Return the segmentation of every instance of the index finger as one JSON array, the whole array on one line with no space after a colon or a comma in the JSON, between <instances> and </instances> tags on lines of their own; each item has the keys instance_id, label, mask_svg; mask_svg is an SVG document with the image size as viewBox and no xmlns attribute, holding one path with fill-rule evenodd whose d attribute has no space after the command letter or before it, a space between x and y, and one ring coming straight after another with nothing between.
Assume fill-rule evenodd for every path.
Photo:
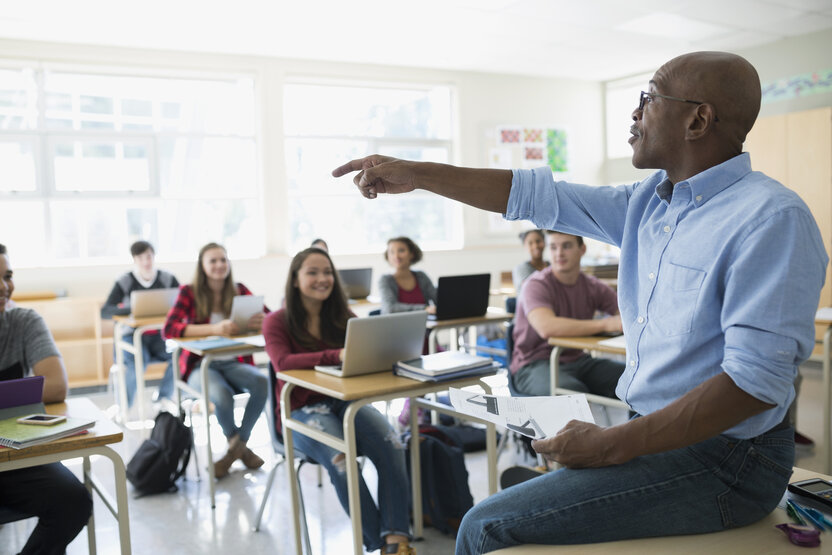
<instances>
[{"instance_id":1,"label":"index finger","mask_svg":"<svg viewBox=\"0 0 832 555\"><path fill-rule=\"evenodd\" d=\"M362 158L360 159L356 159L349 162L340 166L332 171L331 173L333 177L340 177L354 171L359 171L364 169L364 163L367 158Z\"/></svg>"}]
</instances>

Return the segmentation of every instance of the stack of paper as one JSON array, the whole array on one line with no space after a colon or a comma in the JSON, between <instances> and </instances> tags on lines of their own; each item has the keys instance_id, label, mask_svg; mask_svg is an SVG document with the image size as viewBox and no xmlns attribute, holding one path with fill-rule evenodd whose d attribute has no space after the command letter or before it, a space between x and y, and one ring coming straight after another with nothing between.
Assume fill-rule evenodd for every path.
<instances>
[{"instance_id":1,"label":"stack of paper","mask_svg":"<svg viewBox=\"0 0 832 555\"><path fill-rule=\"evenodd\" d=\"M472 355L463 351L447 351L419 357L415 359L397 362L394 367L394 374L421 381L428 381L432 382L445 381L471 376L484 375L492 373L501 366L490 358Z\"/></svg>"},{"instance_id":2,"label":"stack of paper","mask_svg":"<svg viewBox=\"0 0 832 555\"><path fill-rule=\"evenodd\" d=\"M17 422L18 416L0 420L0 445L17 449L23 448L51 441L79 433L94 426L95 420L67 417L65 421L50 425L43 425L21 424Z\"/></svg>"}]
</instances>

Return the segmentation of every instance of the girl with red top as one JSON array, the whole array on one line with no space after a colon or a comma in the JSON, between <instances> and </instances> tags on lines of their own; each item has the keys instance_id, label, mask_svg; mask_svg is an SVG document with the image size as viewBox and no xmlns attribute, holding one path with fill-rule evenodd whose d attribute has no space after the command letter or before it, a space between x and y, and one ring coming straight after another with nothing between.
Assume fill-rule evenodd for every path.
<instances>
[{"instance_id":1,"label":"girl with red top","mask_svg":"<svg viewBox=\"0 0 832 555\"><path fill-rule=\"evenodd\" d=\"M379 289L382 305L381 310L383 314L408 311L424 310L430 313L435 313L436 296L436 288L427 275L423 272L411 269L411 266L419 262L422 258L422 251L409 237L396 237L387 241L387 249L384 255L386 260L394 270L394 274L387 274L382 276L379 281Z\"/></svg>"},{"instance_id":2,"label":"girl with red top","mask_svg":"<svg viewBox=\"0 0 832 555\"><path fill-rule=\"evenodd\" d=\"M193 283L181 288L176 303L167 316L163 333L165 337L198 337L216 335L233 336L249 331L260 332L265 314L259 312L248 321L247 329L240 329L230 318L233 296L252 294L243 284L234 282L225 248L215 243L210 243L201 248ZM246 446L252 430L266 403L268 391L268 379L254 366L252 356L214 359L208 368L209 392L210 400L215 406L216 417L228 441L228 452L214 463L215 475L218 479L226 476L233 462L240 458L249 469L259 468L265 462ZM180 359L180 375L192 388L201 389L199 357L186 351ZM250 394L240 426L236 425L233 412L234 406L233 395L242 391Z\"/></svg>"},{"instance_id":3,"label":"girl with red top","mask_svg":"<svg viewBox=\"0 0 832 555\"><path fill-rule=\"evenodd\" d=\"M348 310L346 299L329 256L322 249L308 248L295 256L291 264L285 291L285 308L270 314L265 318L263 329L267 353L277 371L335 364L342 362L347 320L355 315ZM371 459L378 472L378 506L363 479L359 476L363 544L370 551L381 549L383 554L414 554L409 542L409 483L406 469L403 445L383 415L370 405L362 407L355 415L355 424L358 453ZM343 418L349 403L296 387L291 396L291 417L337 437L343 437ZM298 449L326 468L342 506L348 511L348 495L344 455L330 447L296 432L293 436ZM280 426L280 392L284 383L278 380L276 415Z\"/></svg>"}]
</instances>

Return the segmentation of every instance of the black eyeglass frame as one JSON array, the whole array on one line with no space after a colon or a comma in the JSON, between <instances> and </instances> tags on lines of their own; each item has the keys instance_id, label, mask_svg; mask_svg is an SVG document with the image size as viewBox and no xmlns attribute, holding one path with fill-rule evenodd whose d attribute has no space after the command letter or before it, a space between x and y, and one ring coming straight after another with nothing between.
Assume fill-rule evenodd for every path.
<instances>
[{"instance_id":1,"label":"black eyeglass frame","mask_svg":"<svg viewBox=\"0 0 832 555\"><path fill-rule=\"evenodd\" d=\"M652 92L640 91L640 98L638 106L638 111L643 111L645 103L645 99L648 97L656 97L698 105L709 104L711 103L670 96ZM718 123L719 119L715 113L714 117L714 121Z\"/></svg>"}]
</instances>

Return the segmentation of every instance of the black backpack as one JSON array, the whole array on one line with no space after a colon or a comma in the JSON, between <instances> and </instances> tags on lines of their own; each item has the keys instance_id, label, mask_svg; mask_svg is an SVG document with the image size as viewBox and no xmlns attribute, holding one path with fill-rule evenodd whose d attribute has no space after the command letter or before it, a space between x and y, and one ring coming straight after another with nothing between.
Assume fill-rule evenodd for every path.
<instances>
[{"instance_id":1,"label":"black backpack","mask_svg":"<svg viewBox=\"0 0 832 555\"><path fill-rule=\"evenodd\" d=\"M157 415L150 439L144 441L126 466L126 476L137 492L137 497L155 493L174 492L179 490L175 483L184 473L191 455L193 440L192 430L183 423L180 419L168 412L162 411Z\"/></svg>"},{"instance_id":2,"label":"black backpack","mask_svg":"<svg viewBox=\"0 0 832 555\"><path fill-rule=\"evenodd\" d=\"M425 525L431 526L444 533L451 533L455 535L465 514L473 505L473 500L468 483L468 473L465 466L463 449L440 430L432 426L419 426L422 501ZM407 444L406 459L410 476L410 462L409 447L410 433L405 433L403 439Z\"/></svg>"}]
</instances>

